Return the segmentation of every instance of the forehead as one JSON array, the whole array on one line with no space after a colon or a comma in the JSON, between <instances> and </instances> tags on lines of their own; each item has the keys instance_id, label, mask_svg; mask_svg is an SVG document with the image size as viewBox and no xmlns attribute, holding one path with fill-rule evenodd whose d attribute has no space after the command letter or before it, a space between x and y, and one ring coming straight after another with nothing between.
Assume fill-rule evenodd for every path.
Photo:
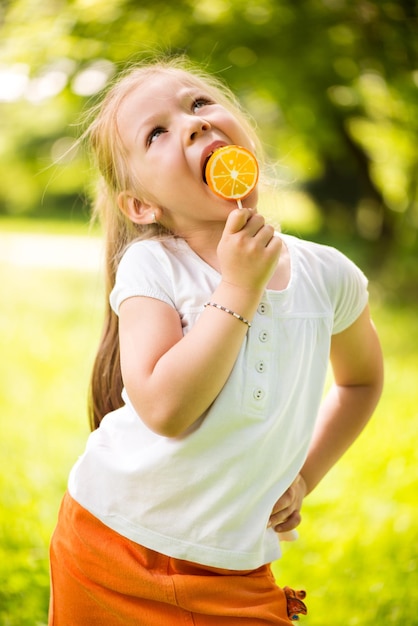
<instances>
[{"instance_id":1,"label":"forehead","mask_svg":"<svg viewBox=\"0 0 418 626\"><path fill-rule=\"evenodd\" d=\"M160 72L143 79L138 85L133 87L122 100L121 108L129 108L130 104L134 101L134 106L143 108L149 106L154 107L161 103L167 103L171 100L177 100L187 96L188 94L204 87L198 79L195 80L193 76L183 75L179 73L167 72Z\"/></svg>"}]
</instances>

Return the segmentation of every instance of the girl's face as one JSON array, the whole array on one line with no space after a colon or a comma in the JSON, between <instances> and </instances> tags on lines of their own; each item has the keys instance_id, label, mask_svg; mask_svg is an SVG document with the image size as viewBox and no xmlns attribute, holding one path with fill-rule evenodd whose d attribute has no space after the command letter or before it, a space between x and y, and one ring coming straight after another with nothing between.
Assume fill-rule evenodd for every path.
<instances>
[{"instance_id":1,"label":"girl's face","mask_svg":"<svg viewBox=\"0 0 418 626\"><path fill-rule=\"evenodd\" d=\"M224 223L229 212L237 206L235 202L222 199L212 193L204 181L204 167L208 157L215 149L223 145L237 144L252 150L252 142L235 117L223 106L215 101L209 92L186 82L182 77L167 73L155 75L125 97L118 111L117 122L120 135L128 154L128 165L131 169L131 180L137 180L141 188L140 200L159 208L158 214L159 220L164 226L176 234L186 234L191 231L217 223ZM258 194L254 191L245 201L246 206L255 207ZM126 190L134 196L139 195L135 190Z\"/></svg>"}]
</instances>

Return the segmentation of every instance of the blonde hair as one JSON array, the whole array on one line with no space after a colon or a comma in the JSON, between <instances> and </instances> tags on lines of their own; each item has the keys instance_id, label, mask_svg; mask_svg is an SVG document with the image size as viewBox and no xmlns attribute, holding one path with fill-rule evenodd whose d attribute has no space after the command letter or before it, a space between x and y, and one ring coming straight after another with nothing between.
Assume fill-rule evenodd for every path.
<instances>
[{"instance_id":1,"label":"blonde hair","mask_svg":"<svg viewBox=\"0 0 418 626\"><path fill-rule=\"evenodd\" d=\"M138 180L129 169L126 149L118 130L117 115L122 101L134 90L146 85L147 81L157 75L176 75L188 86L200 88L230 111L240 123L253 143L258 160L263 161L262 149L252 120L242 109L234 94L221 80L198 67L184 57L172 57L155 60L131 67L124 71L108 89L102 101L90 111L88 118L92 120L82 137L89 141L96 166L100 173L92 217L99 219L104 232L105 242L105 272L106 306L104 328L94 365L91 379L89 399L89 412L91 428L97 428L105 414L121 406L122 376L121 377L117 317L109 306L109 295L114 283L118 264L125 249L134 240L155 237L173 236L159 224L139 225L132 222L119 208L117 199L121 192L130 189L138 189Z\"/></svg>"}]
</instances>

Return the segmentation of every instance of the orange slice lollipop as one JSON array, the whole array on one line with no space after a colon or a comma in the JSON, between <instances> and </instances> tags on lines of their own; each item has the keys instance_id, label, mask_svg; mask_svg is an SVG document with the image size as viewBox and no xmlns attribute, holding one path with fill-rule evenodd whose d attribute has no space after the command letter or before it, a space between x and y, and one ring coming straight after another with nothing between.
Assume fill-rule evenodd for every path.
<instances>
[{"instance_id":1,"label":"orange slice lollipop","mask_svg":"<svg viewBox=\"0 0 418 626\"><path fill-rule=\"evenodd\" d=\"M259 171L257 160L251 152L245 148L235 145L228 145L217 149L210 157L205 168L205 175L207 184L212 191L219 196L226 199L238 201L248 196L254 189L258 181Z\"/></svg>"}]
</instances>

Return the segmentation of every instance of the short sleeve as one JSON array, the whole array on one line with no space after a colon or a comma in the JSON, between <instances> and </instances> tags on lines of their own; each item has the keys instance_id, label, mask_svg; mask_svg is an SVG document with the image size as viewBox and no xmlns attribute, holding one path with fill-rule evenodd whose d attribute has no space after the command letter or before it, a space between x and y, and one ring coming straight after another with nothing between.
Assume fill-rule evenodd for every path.
<instances>
[{"instance_id":1,"label":"short sleeve","mask_svg":"<svg viewBox=\"0 0 418 626\"><path fill-rule=\"evenodd\" d=\"M174 300L170 268L162 248L157 241L140 241L131 245L124 254L121 260L117 271L115 283L110 295L110 304L114 312L118 314L121 303L128 298L136 296L143 296L158 299L174 307Z\"/></svg>"},{"instance_id":2,"label":"short sleeve","mask_svg":"<svg viewBox=\"0 0 418 626\"><path fill-rule=\"evenodd\" d=\"M365 307L368 301L368 280L362 271L349 259L339 251L334 250L336 256L335 260L336 272L336 281L334 285L334 320L332 333L336 334L341 332L350 326L359 316Z\"/></svg>"}]
</instances>

